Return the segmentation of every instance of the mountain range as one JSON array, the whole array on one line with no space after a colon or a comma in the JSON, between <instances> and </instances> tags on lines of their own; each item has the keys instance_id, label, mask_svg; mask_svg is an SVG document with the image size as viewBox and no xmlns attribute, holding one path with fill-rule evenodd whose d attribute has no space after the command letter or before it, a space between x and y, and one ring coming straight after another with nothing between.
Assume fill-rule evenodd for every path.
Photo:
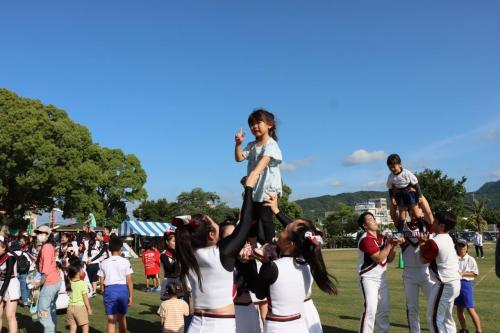
<instances>
[{"instance_id":1,"label":"mountain range","mask_svg":"<svg viewBox=\"0 0 500 333\"><path fill-rule=\"evenodd\" d=\"M326 212L334 210L335 206L341 203L351 206L358 202L364 201L375 198L385 198L389 199L388 191L357 191L359 192L344 193L333 195L325 195L317 197L298 200L295 202L300 205L304 212L304 217L312 220L323 219ZM472 202L473 198L477 200L486 200L487 209L500 209L500 181L488 182L484 184L475 192L468 192L465 196L465 202Z\"/></svg>"}]
</instances>

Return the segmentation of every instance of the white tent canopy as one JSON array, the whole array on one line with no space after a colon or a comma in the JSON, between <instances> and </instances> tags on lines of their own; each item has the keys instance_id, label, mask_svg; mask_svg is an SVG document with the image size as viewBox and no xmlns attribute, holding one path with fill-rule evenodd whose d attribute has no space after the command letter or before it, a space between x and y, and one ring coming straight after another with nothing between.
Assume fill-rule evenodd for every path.
<instances>
[{"instance_id":1,"label":"white tent canopy","mask_svg":"<svg viewBox=\"0 0 500 333\"><path fill-rule=\"evenodd\" d=\"M172 224L163 222L158 222L136 221L131 220L122 222L118 229L118 236L123 237L132 235L136 235L150 237L159 237L163 236L166 231L173 231L176 229Z\"/></svg>"}]
</instances>

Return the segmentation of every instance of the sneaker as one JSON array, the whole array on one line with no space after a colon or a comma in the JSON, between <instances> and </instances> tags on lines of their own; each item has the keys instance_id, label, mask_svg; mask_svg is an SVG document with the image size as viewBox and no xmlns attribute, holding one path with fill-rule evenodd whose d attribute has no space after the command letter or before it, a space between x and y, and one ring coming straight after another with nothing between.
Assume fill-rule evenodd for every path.
<instances>
[{"instance_id":1,"label":"sneaker","mask_svg":"<svg viewBox=\"0 0 500 333\"><path fill-rule=\"evenodd\" d=\"M145 292L149 292L150 290L150 288L143 288L142 291Z\"/></svg>"},{"instance_id":2,"label":"sneaker","mask_svg":"<svg viewBox=\"0 0 500 333\"><path fill-rule=\"evenodd\" d=\"M154 292L161 292L161 286L157 286L159 287L153 289Z\"/></svg>"},{"instance_id":3,"label":"sneaker","mask_svg":"<svg viewBox=\"0 0 500 333\"><path fill-rule=\"evenodd\" d=\"M462 329L458 332L461 333L469 333L468 329Z\"/></svg>"}]
</instances>

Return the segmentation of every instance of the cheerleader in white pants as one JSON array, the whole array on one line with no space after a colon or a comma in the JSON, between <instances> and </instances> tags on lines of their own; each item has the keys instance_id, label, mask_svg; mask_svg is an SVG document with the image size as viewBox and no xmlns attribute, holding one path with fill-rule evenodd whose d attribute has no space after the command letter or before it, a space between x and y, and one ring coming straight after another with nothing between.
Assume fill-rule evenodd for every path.
<instances>
[{"instance_id":1,"label":"cheerleader in white pants","mask_svg":"<svg viewBox=\"0 0 500 333\"><path fill-rule=\"evenodd\" d=\"M269 261L269 257L257 257L263 264L258 274L255 291L258 298L268 297L269 303L269 311L267 315L264 329L265 333L283 332L290 333L298 333L309 332L302 314L304 310L304 302L313 278L321 290L330 294L337 294L337 289L333 282L335 278L327 272L322 256L320 245L322 241L320 233L312 222L300 218L290 223L280 232L276 244L281 257L274 261ZM267 203L272 207L274 202ZM275 214L280 213L274 210Z\"/></svg>"},{"instance_id":2,"label":"cheerleader in white pants","mask_svg":"<svg viewBox=\"0 0 500 333\"><path fill-rule=\"evenodd\" d=\"M456 326L453 317L453 306L455 298L460 294L460 282L461 276L459 272L459 265L453 241L448 232L454 228L456 224L456 218L454 214L450 212L439 212L435 214L432 226L432 230L436 235L431 239L421 238L420 249L421 258L425 262L430 263L431 276L435 282L432 288L428 302L427 315L428 322L431 333L456 333Z\"/></svg>"},{"instance_id":3,"label":"cheerleader in white pants","mask_svg":"<svg viewBox=\"0 0 500 333\"><path fill-rule=\"evenodd\" d=\"M187 278L191 286L194 310L194 316L187 333L236 333L235 316L235 310L233 302L233 272L237 258L248 237L252 222L252 188L256 182L259 175L247 177L243 204L242 209L241 220L232 234L219 241L219 226L207 216L200 215L176 217L172 220L176 226L176 250L177 260L180 265L180 275L182 279Z\"/></svg>"}]
</instances>

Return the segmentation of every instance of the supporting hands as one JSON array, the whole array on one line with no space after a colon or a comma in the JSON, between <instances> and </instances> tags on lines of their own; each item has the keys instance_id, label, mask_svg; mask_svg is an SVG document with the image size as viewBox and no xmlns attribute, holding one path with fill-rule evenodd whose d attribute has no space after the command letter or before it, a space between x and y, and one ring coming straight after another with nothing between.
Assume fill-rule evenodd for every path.
<instances>
[{"instance_id":1,"label":"supporting hands","mask_svg":"<svg viewBox=\"0 0 500 333\"><path fill-rule=\"evenodd\" d=\"M264 206L270 207L271 210L275 215L279 213L278 200L277 194L276 193L272 193L266 192L267 196L268 194L268 199L264 200Z\"/></svg>"}]
</instances>

